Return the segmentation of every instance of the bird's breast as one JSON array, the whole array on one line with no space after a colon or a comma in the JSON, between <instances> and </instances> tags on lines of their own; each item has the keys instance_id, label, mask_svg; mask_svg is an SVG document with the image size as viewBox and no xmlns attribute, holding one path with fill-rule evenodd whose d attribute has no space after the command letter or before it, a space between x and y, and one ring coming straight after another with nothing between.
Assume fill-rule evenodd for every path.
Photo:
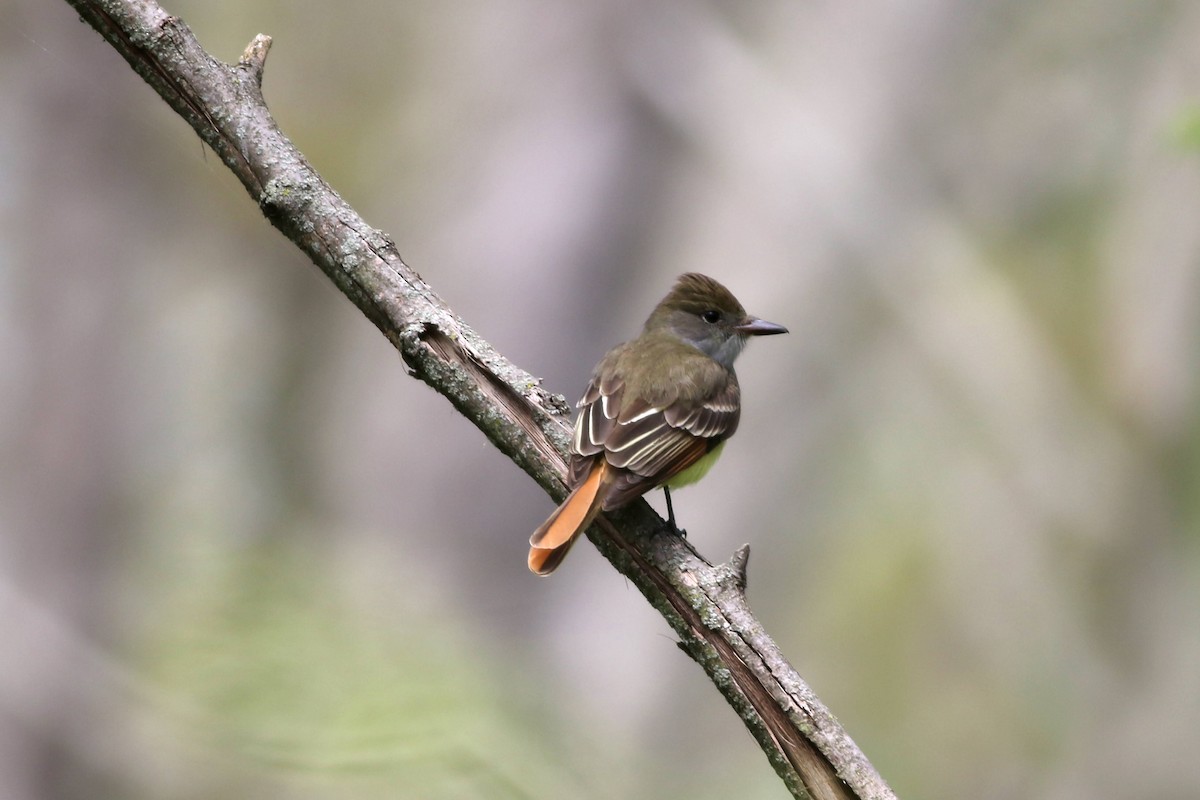
<instances>
[{"instance_id":1,"label":"bird's breast","mask_svg":"<svg viewBox=\"0 0 1200 800\"><path fill-rule=\"evenodd\" d=\"M665 482L666 487L674 489L691 484L703 478L717 461L721 454L725 445L724 440L690 466Z\"/></svg>"}]
</instances>

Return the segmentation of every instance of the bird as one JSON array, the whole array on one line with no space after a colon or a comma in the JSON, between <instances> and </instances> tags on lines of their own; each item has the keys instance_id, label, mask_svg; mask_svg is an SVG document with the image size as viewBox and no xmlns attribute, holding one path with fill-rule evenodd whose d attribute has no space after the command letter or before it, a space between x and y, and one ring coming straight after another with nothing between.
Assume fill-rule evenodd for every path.
<instances>
[{"instance_id":1,"label":"bird","mask_svg":"<svg viewBox=\"0 0 1200 800\"><path fill-rule=\"evenodd\" d=\"M616 346L599 361L579 403L570 450L566 499L531 536L527 567L535 574L546 577L558 567L575 541L600 513L620 508L658 486L665 490L669 527L677 533L669 490L693 483L706 475L739 425L741 404L740 389L733 364L751 337L788 333L784 326L748 315L734 295L716 279L697 273L684 273L652 311L637 337Z\"/></svg>"}]
</instances>

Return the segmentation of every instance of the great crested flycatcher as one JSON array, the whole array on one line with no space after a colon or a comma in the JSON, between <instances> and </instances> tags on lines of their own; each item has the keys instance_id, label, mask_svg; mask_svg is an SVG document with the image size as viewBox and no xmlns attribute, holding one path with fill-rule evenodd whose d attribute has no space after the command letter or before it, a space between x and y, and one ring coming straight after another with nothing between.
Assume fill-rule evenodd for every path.
<instances>
[{"instance_id":1,"label":"great crested flycatcher","mask_svg":"<svg viewBox=\"0 0 1200 800\"><path fill-rule=\"evenodd\" d=\"M598 364L580 402L572 443L568 482L572 492L530 538L529 570L544 576L556 570L575 540L601 512L621 507L655 487L665 488L670 525L675 526L669 490L697 481L706 474L737 427L740 415L740 388L732 364L751 336L787 333L786 327L749 316L730 290L706 275L684 273L647 319L640 336L609 351Z\"/></svg>"}]
</instances>

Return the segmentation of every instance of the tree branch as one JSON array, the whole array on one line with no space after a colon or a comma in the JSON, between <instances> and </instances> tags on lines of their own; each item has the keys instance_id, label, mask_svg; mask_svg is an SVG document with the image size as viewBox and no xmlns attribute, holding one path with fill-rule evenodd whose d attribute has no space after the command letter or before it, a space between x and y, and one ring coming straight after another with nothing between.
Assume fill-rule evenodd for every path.
<instances>
[{"instance_id":1,"label":"tree branch","mask_svg":"<svg viewBox=\"0 0 1200 800\"><path fill-rule=\"evenodd\" d=\"M303 156L279 130L264 103L260 85L271 38L257 35L234 66L219 62L201 47L185 24L150 0L67 0L193 128L235 174L272 224L306 253L398 349L411 374L433 387L557 500L563 499L569 408L562 398L542 389L535 378L509 362L463 322L401 258L389 236L369 226L309 165ZM749 548L745 545L728 562L713 567L698 556L682 538L663 533L663 523L644 501L600 519L587 533L604 556L641 591L680 636L680 647L700 665L745 723L794 797L824 800L894 800L895 795L826 708L792 668L748 608L744 592Z\"/></svg>"}]
</instances>

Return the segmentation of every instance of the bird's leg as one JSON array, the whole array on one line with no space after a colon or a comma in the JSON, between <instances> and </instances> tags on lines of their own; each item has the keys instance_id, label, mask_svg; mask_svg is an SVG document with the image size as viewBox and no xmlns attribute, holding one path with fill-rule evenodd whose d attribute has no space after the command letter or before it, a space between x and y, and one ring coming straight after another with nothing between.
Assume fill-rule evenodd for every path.
<instances>
[{"instance_id":1,"label":"bird's leg","mask_svg":"<svg viewBox=\"0 0 1200 800\"><path fill-rule=\"evenodd\" d=\"M663 488L668 514L668 519L667 523L672 532L686 539L687 535L686 531L678 527L675 521L669 488L664 485Z\"/></svg>"}]
</instances>

